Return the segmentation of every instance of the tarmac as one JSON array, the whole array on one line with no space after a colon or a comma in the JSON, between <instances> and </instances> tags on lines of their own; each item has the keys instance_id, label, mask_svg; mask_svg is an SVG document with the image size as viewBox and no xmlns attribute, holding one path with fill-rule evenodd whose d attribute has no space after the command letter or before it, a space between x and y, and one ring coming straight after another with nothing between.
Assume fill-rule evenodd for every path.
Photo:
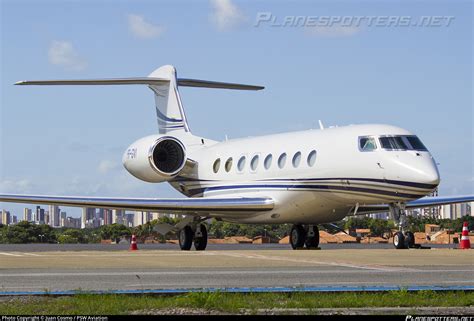
<instances>
[{"instance_id":1,"label":"tarmac","mask_svg":"<svg viewBox=\"0 0 474 321\"><path fill-rule=\"evenodd\" d=\"M71 291L119 291L132 293L138 291L165 292L210 289L253 289L286 291L284 289L306 291L351 289L355 291L370 288L380 290L398 288L425 289L474 289L474 251L444 248L399 250L368 245L356 248L342 245L335 248L323 248L319 250L294 250L266 245L228 246L222 246L201 252L176 250L176 247L144 247L139 245L140 251L129 251L109 245L100 246L100 250L56 250L60 245L55 245L56 251L50 246L36 247L34 251L28 250L28 246L2 246L0 248L0 295Z\"/></svg>"}]
</instances>

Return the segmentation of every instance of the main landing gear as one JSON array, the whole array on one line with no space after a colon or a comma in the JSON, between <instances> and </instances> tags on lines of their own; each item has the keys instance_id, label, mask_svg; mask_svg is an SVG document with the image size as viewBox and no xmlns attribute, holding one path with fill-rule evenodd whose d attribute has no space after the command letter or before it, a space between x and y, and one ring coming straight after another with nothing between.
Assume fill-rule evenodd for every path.
<instances>
[{"instance_id":1,"label":"main landing gear","mask_svg":"<svg viewBox=\"0 0 474 321\"><path fill-rule=\"evenodd\" d=\"M205 224L196 224L194 227L187 225L179 231L178 237L179 239L179 243L181 250L189 251L191 248L194 240L194 246L197 251L201 251L205 250L207 245L208 237L207 229Z\"/></svg>"},{"instance_id":2,"label":"main landing gear","mask_svg":"<svg viewBox=\"0 0 474 321\"><path fill-rule=\"evenodd\" d=\"M319 228L315 225L309 225L305 226L301 225L293 225L290 234L290 243L293 249L297 249L305 247L309 249L313 249L318 247L319 243Z\"/></svg>"},{"instance_id":3,"label":"main landing gear","mask_svg":"<svg viewBox=\"0 0 474 321\"><path fill-rule=\"evenodd\" d=\"M396 249L401 249L414 248L416 247L414 234L410 231L405 231L407 225L406 220L406 214L405 210L404 205L399 203L391 204L389 206L390 211L389 211L391 219L393 219L398 226L399 230L393 237L393 244Z\"/></svg>"}]
</instances>

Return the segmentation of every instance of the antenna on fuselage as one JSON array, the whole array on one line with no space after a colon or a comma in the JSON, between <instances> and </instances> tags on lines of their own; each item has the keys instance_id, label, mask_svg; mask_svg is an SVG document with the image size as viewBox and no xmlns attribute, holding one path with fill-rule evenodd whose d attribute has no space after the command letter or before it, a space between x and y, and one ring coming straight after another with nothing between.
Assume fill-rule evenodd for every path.
<instances>
[{"instance_id":1,"label":"antenna on fuselage","mask_svg":"<svg viewBox=\"0 0 474 321\"><path fill-rule=\"evenodd\" d=\"M321 120L319 120L319 125L321 130L324 130L324 126Z\"/></svg>"}]
</instances>

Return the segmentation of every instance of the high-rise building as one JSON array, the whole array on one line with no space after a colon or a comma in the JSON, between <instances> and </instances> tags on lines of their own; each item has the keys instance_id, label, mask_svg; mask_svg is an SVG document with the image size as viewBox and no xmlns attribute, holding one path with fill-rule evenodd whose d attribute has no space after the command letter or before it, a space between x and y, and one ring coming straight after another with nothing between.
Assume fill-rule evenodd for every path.
<instances>
[{"instance_id":1,"label":"high-rise building","mask_svg":"<svg viewBox=\"0 0 474 321\"><path fill-rule=\"evenodd\" d=\"M65 211L61 211L63 212L60 212L60 216L59 220L60 220L59 226L62 227L66 226L64 224L65 220L66 222L67 217L67 213ZM79 218L79 222L81 221ZM80 228L80 223L79 226Z\"/></svg>"},{"instance_id":2,"label":"high-rise building","mask_svg":"<svg viewBox=\"0 0 474 321\"><path fill-rule=\"evenodd\" d=\"M23 215L23 221L32 222L33 220L32 214L32 210L28 208L24 208Z\"/></svg>"},{"instance_id":3,"label":"high-rise building","mask_svg":"<svg viewBox=\"0 0 474 321\"><path fill-rule=\"evenodd\" d=\"M139 226L147 223L151 221L152 220L152 216L150 212L136 211L134 213L134 226Z\"/></svg>"},{"instance_id":4,"label":"high-rise building","mask_svg":"<svg viewBox=\"0 0 474 321\"><path fill-rule=\"evenodd\" d=\"M49 225L53 227L59 227L60 225L60 208L56 205L50 205L49 208Z\"/></svg>"},{"instance_id":5,"label":"high-rise building","mask_svg":"<svg viewBox=\"0 0 474 321\"><path fill-rule=\"evenodd\" d=\"M112 210L108 209L104 209L103 212L103 219L104 225L108 225L112 224L113 218L112 219L113 215Z\"/></svg>"},{"instance_id":6,"label":"high-rise building","mask_svg":"<svg viewBox=\"0 0 474 321\"><path fill-rule=\"evenodd\" d=\"M442 207L441 205L440 215L441 219L452 219L451 212L451 205L443 205Z\"/></svg>"},{"instance_id":7,"label":"high-rise building","mask_svg":"<svg viewBox=\"0 0 474 321\"><path fill-rule=\"evenodd\" d=\"M100 207L96 213L96 218L103 220L104 219L104 215L105 209L101 208Z\"/></svg>"},{"instance_id":8,"label":"high-rise building","mask_svg":"<svg viewBox=\"0 0 474 321\"><path fill-rule=\"evenodd\" d=\"M163 214L156 212L151 212L150 215L151 216L150 220L157 220L161 217L162 217Z\"/></svg>"},{"instance_id":9,"label":"high-rise building","mask_svg":"<svg viewBox=\"0 0 474 321\"><path fill-rule=\"evenodd\" d=\"M125 213L124 215L123 224L128 227L134 227L134 213Z\"/></svg>"},{"instance_id":10,"label":"high-rise building","mask_svg":"<svg viewBox=\"0 0 474 321\"><path fill-rule=\"evenodd\" d=\"M11 216L9 211L3 210L2 209L2 214L0 218L1 219L0 223L4 225L7 225L11 224Z\"/></svg>"},{"instance_id":11,"label":"high-rise building","mask_svg":"<svg viewBox=\"0 0 474 321\"><path fill-rule=\"evenodd\" d=\"M472 203L462 203L443 205L441 208L440 213L440 217L443 219L457 219L467 215L472 215L472 205L470 205L474 203L470 202Z\"/></svg>"},{"instance_id":12,"label":"high-rise building","mask_svg":"<svg viewBox=\"0 0 474 321\"><path fill-rule=\"evenodd\" d=\"M144 224L145 218L144 219L145 212L139 211L134 211L134 222L133 226L135 227Z\"/></svg>"},{"instance_id":13,"label":"high-rise building","mask_svg":"<svg viewBox=\"0 0 474 321\"><path fill-rule=\"evenodd\" d=\"M81 218L65 217L61 217L61 226L69 228L81 228Z\"/></svg>"},{"instance_id":14,"label":"high-rise building","mask_svg":"<svg viewBox=\"0 0 474 321\"><path fill-rule=\"evenodd\" d=\"M35 222L38 224L44 224L45 222L45 210L43 209L39 206L36 207L35 218Z\"/></svg>"},{"instance_id":15,"label":"high-rise building","mask_svg":"<svg viewBox=\"0 0 474 321\"><path fill-rule=\"evenodd\" d=\"M469 203L462 203L461 205L460 203L461 211L461 217L463 217L469 215L470 211L470 208Z\"/></svg>"},{"instance_id":16,"label":"high-rise building","mask_svg":"<svg viewBox=\"0 0 474 321\"><path fill-rule=\"evenodd\" d=\"M89 208L86 207L82 208L81 227L81 228L85 228L89 226L93 226L94 224L96 212L96 209L94 208Z\"/></svg>"},{"instance_id":17,"label":"high-rise building","mask_svg":"<svg viewBox=\"0 0 474 321\"><path fill-rule=\"evenodd\" d=\"M117 209L113 209L115 210L112 210L112 224L124 224L124 214L125 214L124 210Z\"/></svg>"}]
</instances>

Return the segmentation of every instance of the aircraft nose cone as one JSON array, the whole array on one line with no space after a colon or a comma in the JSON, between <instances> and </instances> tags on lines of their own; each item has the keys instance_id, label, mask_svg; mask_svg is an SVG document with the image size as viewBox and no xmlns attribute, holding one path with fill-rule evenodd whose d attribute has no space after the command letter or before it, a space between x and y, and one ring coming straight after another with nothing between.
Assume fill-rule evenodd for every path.
<instances>
[{"instance_id":1,"label":"aircraft nose cone","mask_svg":"<svg viewBox=\"0 0 474 321\"><path fill-rule=\"evenodd\" d=\"M433 162L433 163L428 165L423 168L421 175L420 174L421 182L425 184L434 185L438 186L440 182L440 177L438 169L435 163Z\"/></svg>"}]
</instances>

